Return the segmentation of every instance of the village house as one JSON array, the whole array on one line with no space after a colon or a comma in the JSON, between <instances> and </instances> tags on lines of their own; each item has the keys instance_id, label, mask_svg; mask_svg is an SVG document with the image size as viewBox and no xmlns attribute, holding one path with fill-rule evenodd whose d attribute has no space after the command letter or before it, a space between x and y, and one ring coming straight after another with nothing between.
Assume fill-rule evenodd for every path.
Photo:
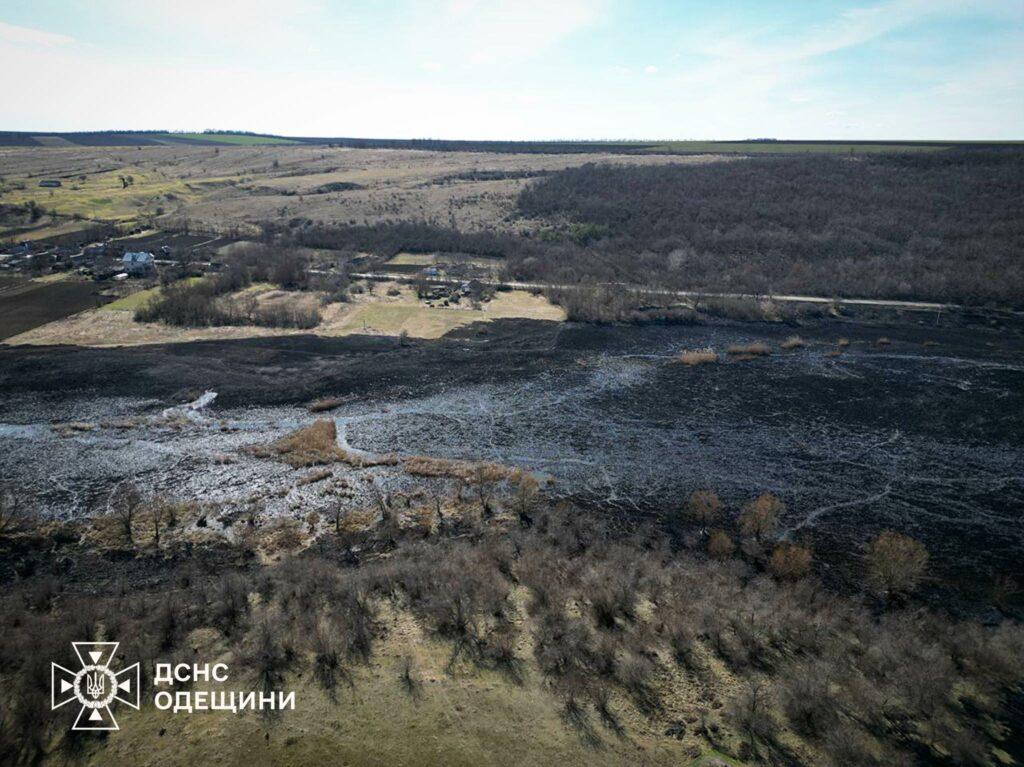
<instances>
[{"instance_id":1,"label":"village house","mask_svg":"<svg viewBox=\"0 0 1024 767\"><path fill-rule=\"evenodd\" d=\"M144 276L150 273L154 270L154 258L152 253L146 252L126 252L122 258L122 267L125 272L131 276Z\"/></svg>"}]
</instances>

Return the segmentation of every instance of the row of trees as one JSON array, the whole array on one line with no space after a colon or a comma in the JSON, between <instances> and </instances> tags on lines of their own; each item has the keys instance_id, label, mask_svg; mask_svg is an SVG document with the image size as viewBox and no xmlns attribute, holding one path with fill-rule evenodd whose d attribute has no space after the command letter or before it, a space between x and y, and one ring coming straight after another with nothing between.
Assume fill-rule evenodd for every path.
<instances>
[{"instance_id":1,"label":"row of trees","mask_svg":"<svg viewBox=\"0 0 1024 767\"><path fill-rule=\"evenodd\" d=\"M179 282L165 285L158 296L136 309L135 320L141 322L164 322L172 325L190 327L249 325L273 327L313 328L320 323L321 317L317 307L295 302L260 303L254 295L233 298L228 295L257 282L272 282L285 289L303 289L309 287L308 263L303 257L291 250L260 245L252 245L236 250L224 271L195 282L187 283Z\"/></svg>"}]
</instances>

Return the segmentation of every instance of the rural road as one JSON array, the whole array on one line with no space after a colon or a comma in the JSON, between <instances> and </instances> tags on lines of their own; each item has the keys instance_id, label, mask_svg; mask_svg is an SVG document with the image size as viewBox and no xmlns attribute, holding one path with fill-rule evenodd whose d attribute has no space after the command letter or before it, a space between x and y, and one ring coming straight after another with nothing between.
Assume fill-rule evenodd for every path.
<instances>
[{"instance_id":1,"label":"rural road","mask_svg":"<svg viewBox=\"0 0 1024 767\"><path fill-rule=\"evenodd\" d=\"M618 283L600 283L604 285L616 285L648 294L698 300L712 298L762 300L784 302L876 307L916 311L940 312L945 310L958 311L966 308L958 304L859 298L843 298L782 294L717 293L694 291L679 291L645 288ZM352 278L409 282L422 280L432 284L459 285L467 280L435 277L412 276L406 273L377 272L351 273ZM497 288L516 290L578 290L585 286L568 284L547 284L509 281L477 280L483 284Z\"/></svg>"}]
</instances>

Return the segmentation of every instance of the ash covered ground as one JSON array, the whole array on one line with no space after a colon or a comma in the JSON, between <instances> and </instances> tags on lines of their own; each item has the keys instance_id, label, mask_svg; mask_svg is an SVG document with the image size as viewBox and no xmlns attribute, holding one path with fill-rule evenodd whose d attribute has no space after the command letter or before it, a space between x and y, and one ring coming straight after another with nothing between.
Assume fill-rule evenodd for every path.
<instances>
[{"instance_id":1,"label":"ash covered ground","mask_svg":"<svg viewBox=\"0 0 1024 767\"><path fill-rule=\"evenodd\" d=\"M554 479L549 492L574 496L596 512L640 519L677 511L692 489L713 487L733 511L761 491L773 491L788 504L783 526L790 536L814 546L818 572L841 588L855 582L862 544L884 527L922 539L933 555L933 599L981 605L994 575L1015 573L1024 547L1024 346L1018 334L980 329L944 329L914 323L883 327L832 323L799 330L807 345L781 352L776 344L793 329L751 324L678 327L602 327L510 322L466 329L441 340L401 346L389 339L299 337L128 349L0 348L0 473L23 489L51 515L101 514L112 487L129 479L147 491L240 506L255 493L263 495L271 513L300 515L327 502L318 483L296 485L303 472L243 452L246 446L267 443L319 417L333 417L344 445L369 452L493 460L528 468ZM673 361L681 350L726 346L763 338L777 346L770 357L689 367ZM415 484L397 467L336 467L335 476L371 474L390 489ZM305 407L316 396L347 396L351 401L325 416L312 416ZM219 393L204 409L185 405L207 390ZM835 354L840 336L851 344Z\"/></svg>"}]
</instances>

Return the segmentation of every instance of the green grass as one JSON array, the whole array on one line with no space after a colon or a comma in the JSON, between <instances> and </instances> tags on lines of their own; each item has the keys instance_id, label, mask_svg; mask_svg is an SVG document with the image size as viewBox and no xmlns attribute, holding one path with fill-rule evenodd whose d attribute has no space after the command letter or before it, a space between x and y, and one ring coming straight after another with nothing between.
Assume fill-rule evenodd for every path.
<instances>
[{"instance_id":1,"label":"green grass","mask_svg":"<svg viewBox=\"0 0 1024 767\"><path fill-rule=\"evenodd\" d=\"M160 286L147 289L141 290L118 299L101 307L101 311L128 311L133 312L140 307L147 303L151 298L155 298L159 296L161 292ZM188 283L192 283L204 279L201 277L190 277L180 282Z\"/></svg>"},{"instance_id":2,"label":"green grass","mask_svg":"<svg viewBox=\"0 0 1024 767\"><path fill-rule=\"evenodd\" d=\"M167 133L160 136L169 140L182 139L198 140L233 145L255 145L278 144L289 145L299 143L290 139L268 136L242 134L200 133Z\"/></svg>"}]
</instances>

